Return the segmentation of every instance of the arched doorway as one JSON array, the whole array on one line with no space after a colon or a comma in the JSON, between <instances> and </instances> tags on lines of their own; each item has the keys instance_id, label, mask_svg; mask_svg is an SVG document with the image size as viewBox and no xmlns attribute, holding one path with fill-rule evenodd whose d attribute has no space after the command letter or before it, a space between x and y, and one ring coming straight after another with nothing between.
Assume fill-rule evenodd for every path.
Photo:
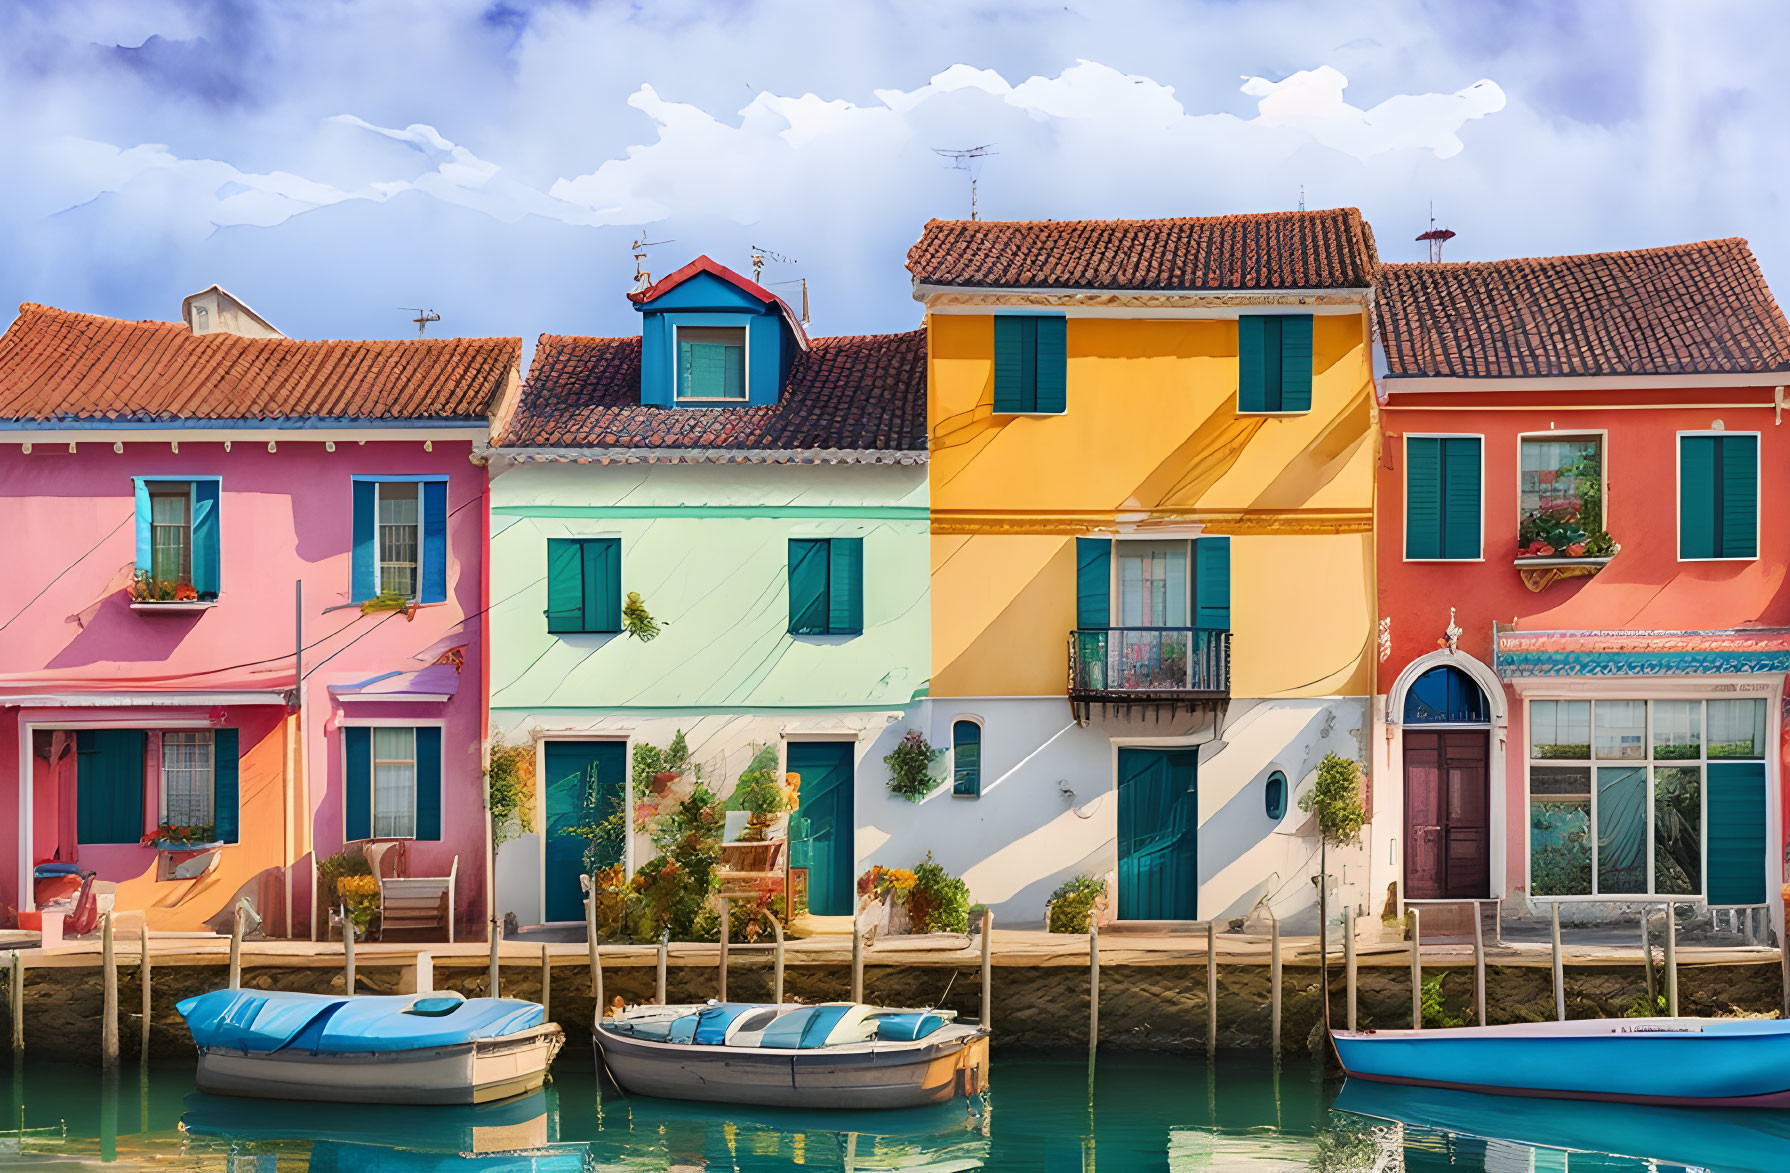
<instances>
[{"instance_id":1,"label":"arched doorway","mask_svg":"<svg viewBox=\"0 0 1790 1173\"><path fill-rule=\"evenodd\" d=\"M1469 899L1490 897L1491 839L1489 785L1491 710L1487 696L1471 675L1450 663L1426 669L1406 690L1402 707L1405 813L1405 898L1411 900Z\"/></svg>"}]
</instances>

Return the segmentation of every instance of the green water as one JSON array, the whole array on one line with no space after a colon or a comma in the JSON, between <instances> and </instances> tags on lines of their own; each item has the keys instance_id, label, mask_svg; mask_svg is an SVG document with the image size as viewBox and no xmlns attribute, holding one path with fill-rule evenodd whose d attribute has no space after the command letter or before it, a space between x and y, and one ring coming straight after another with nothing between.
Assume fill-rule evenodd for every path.
<instances>
[{"instance_id":1,"label":"green water","mask_svg":"<svg viewBox=\"0 0 1790 1173\"><path fill-rule=\"evenodd\" d=\"M1790 1169L1790 1113L1657 1109L1549 1102L1356 1084L1347 1087L1310 1061L1275 1069L1265 1058L1233 1057L1210 1067L1199 1059L1102 1056L1091 1090L1085 1058L1008 1053L995 1056L988 1097L900 1113L848 1114L738 1110L626 1097L599 1085L587 1056L562 1054L548 1089L511 1102L468 1109L286 1104L198 1095L188 1065L155 1066L146 1077L130 1064L111 1080L88 1068L30 1063L0 1071L0 1168L110 1167L167 1171L433 1173L812 1170L904 1171L1019 1170L1060 1173L1204 1170L1475 1171L1494 1173Z\"/></svg>"}]
</instances>

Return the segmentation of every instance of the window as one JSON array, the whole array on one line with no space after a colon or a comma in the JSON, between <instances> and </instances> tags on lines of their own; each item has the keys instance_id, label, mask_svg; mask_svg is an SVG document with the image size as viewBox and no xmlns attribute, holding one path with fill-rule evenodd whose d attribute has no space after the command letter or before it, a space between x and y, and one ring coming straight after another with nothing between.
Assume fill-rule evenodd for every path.
<instances>
[{"instance_id":1,"label":"window","mask_svg":"<svg viewBox=\"0 0 1790 1173\"><path fill-rule=\"evenodd\" d=\"M377 490L379 579L378 593L396 595L409 599L417 594L420 517L417 483L380 484Z\"/></svg>"},{"instance_id":2,"label":"window","mask_svg":"<svg viewBox=\"0 0 1790 1173\"><path fill-rule=\"evenodd\" d=\"M1119 608L1117 627L1181 627L1189 625L1188 590L1188 541L1159 543L1153 542L1124 541L1119 543Z\"/></svg>"},{"instance_id":3,"label":"window","mask_svg":"<svg viewBox=\"0 0 1790 1173\"><path fill-rule=\"evenodd\" d=\"M349 842L371 838L414 838L418 840L439 840L442 836L441 789L441 728L435 725L409 726L349 725L341 729L344 758L344 835Z\"/></svg>"},{"instance_id":4,"label":"window","mask_svg":"<svg viewBox=\"0 0 1790 1173\"><path fill-rule=\"evenodd\" d=\"M1710 902L1734 902L1732 894L1757 888L1762 901L1764 868L1763 797L1767 710L1763 698L1662 700L1535 700L1529 706L1530 891L1537 896L1702 895L1705 891L1705 844Z\"/></svg>"},{"instance_id":5,"label":"window","mask_svg":"<svg viewBox=\"0 0 1790 1173\"><path fill-rule=\"evenodd\" d=\"M1287 315L1241 314L1238 325L1239 367L1238 412L1243 413L1307 412L1311 409L1313 316L1309 315Z\"/></svg>"},{"instance_id":6,"label":"window","mask_svg":"<svg viewBox=\"0 0 1790 1173\"><path fill-rule=\"evenodd\" d=\"M213 601L219 594L219 478L212 477L178 480L135 478L136 568L139 577L151 580L133 589L136 601Z\"/></svg>"},{"instance_id":7,"label":"window","mask_svg":"<svg viewBox=\"0 0 1790 1173\"><path fill-rule=\"evenodd\" d=\"M548 632L553 633L613 633L621 630L620 538L594 538L590 539L549 539L547 543L548 563Z\"/></svg>"},{"instance_id":8,"label":"window","mask_svg":"<svg viewBox=\"0 0 1790 1173\"><path fill-rule=\"evenodd\" d=\"M192 523L192 486L190 482L151 482L148 488L151 518L151 576L159 582L191 583Z\"/></svg>"},{"instance_id":9,"label":"window","mask_svg":"<svg viewBox=\"0 0 1790 1173\"><path fill-rule=\"evenodd\" d=\"M1406 560L1476 560L1482 556L1481 523L1481 464L1482 442L1480 437L1407 436L1405 441L1406 481L1405 552Z\"/></svg>"},{"instance_id":10,"label":"window","mask_svg":"<svg viewBox=\"0 0 1790 1173\"><path fill-rule=\"evenodd\" d=\"M1230 626L1230 540L1227 536L1163 541L1093 538L1077 538L1077 626L1085 631L1106 628L1192 628L1228 630ZM1112 563L1117 560L1116 583Z\"/></svg>"},{"instance_id":11,"label":"window","mask_svg":"<svg viewBox=\"0 0 1790 1173\"><path fill-rule=\"evenodd\" d=\"M1679 435L1679 522L1678 543L1680 560L1753 559L1757 557L1758 534L1759 452L1757 435Z\"/></svg>"},{"instance_id":12,"label":"window","mask_svg":"<svg viewBox=\"0 0 1790 1173\"><path fill-rule=\"evenodd\" d=\"M1287 795L1288 785L1286 776L1282 771L1276 770L1271 772L1267 779L1265 789L1265 814L1271 820L1279 820L1284 816L1287 806Z\"/></svg>"},{"instance_id":13,"label":"window","mask_svg":"<svg viewBox=\"0 0 1790 1173\"><path fill-rule=\"evenodd\" d=\"M353 476L353 546L351 560L351 599L359 603L383 594L391 594L425 604L445 602L447 581L447 478L434 476Z\"/></svg>"},{"instance_id":14,"label":"window","mask_svg":"<svg viewBox=\"0 0 1790 1173\"><path fill-rule=\"evenodd\" d=\"M860 634L863 629L863 540L859 538L790 539L788 555L789 633L800 635Z\"/></svg>"},{"instance_id":15,"label":"window","mask_svg":"<svg viewBox=\"0 0 1790 1173\"><path fill-rule=\"evenodd\" d=\"M211 730L169 731L162 734L161 756L162 824L183 827L205 827L214 825L214 740Z\"/></svg>"},{"instance_id":16,"label":"window","mask_svg":"<svg viewBox=\"0 0 1790 1173\"><path fill-rule=\"evenodd\" d=\"M1476 682L1462 670L1443 664L1425 672L1409 687L1404 704L1403 723L1407 725L1430 724L1488 724L1489 720L1486 698Z\"/></svg>"},{"instance_id":17,"label":"window","mask_svg":"<svg viewBox=\"0 0 1790 1173\"><path fill-rule=\"evenodd\" d=\"M957 720L952 725L952 749L953 795L976 797L980 794L981 767L980 756L982 727L974 720Z\"/></svg>"},{"instance_id":18,"label":"window","mask_svg":"<svg viewBox=\"0 0 1790 1173\"><path fill-rule=\"evenodd\" d=\"M372 730L373 762L373 838L409 838L415 836L417 787L416 730L412 728L376 728Z\"/></svg>"},{"instance_id":19,"label":"window","mask_svg":"<svg viewBox=\"0 0 1790 1173\"><path fill-rule=\"evenodd\" d=\"M1520 439L1519 526L1517 557L1608 557L1613 547L1605 528L1603 482L1603 441L1599 436L1582 437L1537 437Z\"/></svg>"},{"instance_id":20,"label":"window","mask_svg":"<svg viewBox=\"0 0 1790 1173\"><path fill-rule=\"evenodd\" d=\"M741 400L747 399L745 372L746 327L715 327L677 326L676 330L677 344L677 394L679 398Z\"/></svg>"},{"instance_id":21,"label":"window","mask_svg":"<svg viewBox=\"0 0 1790 1173\"><path fill-rule=\"evenodd\" d=\"M993 411L998 414L1060 414L1066 411L1066 318L1054 315L996 315L994 319L994 380Z\"/></svg>"}]
</instances>

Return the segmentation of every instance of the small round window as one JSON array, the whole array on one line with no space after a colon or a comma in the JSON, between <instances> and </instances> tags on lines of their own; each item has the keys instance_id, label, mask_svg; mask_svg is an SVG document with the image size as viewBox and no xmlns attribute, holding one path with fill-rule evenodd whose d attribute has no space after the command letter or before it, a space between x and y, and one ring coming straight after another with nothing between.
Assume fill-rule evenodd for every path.
<instances>
[{"instance_id":1,"label":"small round window","mask_svg":"<svg viewBox=\"0 0 1790 1173\"><path fill-rule=\"evenodd\" d=\"M1265 792L1265 805L1267 817L1272 820L1278 820L1286 813L1287 799L1287 778L1283 772L1275 770L1267 778Z\"/></svg>"}]
</instances>

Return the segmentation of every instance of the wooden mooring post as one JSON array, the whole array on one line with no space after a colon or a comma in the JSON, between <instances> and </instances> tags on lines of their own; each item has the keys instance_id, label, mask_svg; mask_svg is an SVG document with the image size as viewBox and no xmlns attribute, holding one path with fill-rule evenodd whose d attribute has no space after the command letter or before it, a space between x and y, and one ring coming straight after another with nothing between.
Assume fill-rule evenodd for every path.
<instances>
[{"instance_id":1,"label":"wooden mooring post","mask_svg":"<svg viewBox=\"0 0 1790 1173\"><path fill-rule=\"evenodd\" d=\"M1411 958L1410 963L1412 1030L1422 1030L1422 979L1420 911L1417 907L1407 909L1411 924Z\"/></svg>"},{"instance_id":2,"label":"wooden mooring post","mask_svg":"<svg viewBox=\"0 0 1790 1173\"><path fill-rule=\"evenodd\" d=\"M863 937L861 925L854 913L852 933L851 988L851 1002L858 1003L863 1002L864 990Z\"/></svg>"},{"instance_id":3,"label":"wooden mooring post","mask_svg":"<svg viewBox=\"0 0 1790 1173\"><path fill-rule=\"evenodd\" d=\"M140 962L139 969L140 991L140 1062L147 1064L149 1058L152 1015L152 965L147 916L140 928Z\"/></svg>"},{"instance_id":4,"label":"wooden mooring post","mask_svg":"<svg viewBox=\"0 0 1790 1173\"><path fill-rule=\"evenodd\" d=\"M119 1006L118 975L115 942L114 915L108 911L102 919L101 937L102 967L101 1060L104 1068L116 1068L119 1058Z\"/></svg>"},{"instance_id":5,"label":"wooden mooring post","mask_svg":"<svg viewBox=\"0 0 1790 1173\"><path fill-rule=\"evenodd\" d=\"M667 975L669 930L662 932L658 945L656 977L656 1004L663 1006L667 1004Z\"/></svg>"},{"instance_id":6,"label":"wooden mooring post","mask_svg":"<svg viewBox=\"0 0 1790 1173\"><path fill-rule=\"evenodd\" d=\"M980 1024L985 1030L990 1028L992 1013L992 938L993 916L991 911L984 907L982 916L981 931L981 968L980 972L981 994Z\"/></svg>"},{"instance_id":7,"label":"wooden mooring post","mask_svg":"<svg viewBox=\"0 0 1790 1173\"><path fill-rule=\"evenodd\" d=\"M12 952L10 989L11 1031L12 1049L15 1056L24 1053L24 974L25 964L22 950L16 949Z\"/></svg>"},{"instance_id":8,"label":"wooden mooring post","mask_svg":"<svg viewBox=\"0 0 1790 1173\"><path fill-rule=\"evenodd\" d=\"M356 928L344 904L342 908L343 939L344 949L344 993L351 996L356 993L357 981L355 949Z\"/></svg>"},{"instance_id":9,"label":"wooden mooring post","mask_svg":"<svg viewBox=\"0 0 1790 1173\"><path fill-rule=\"evenodd\" d=\"M1344 941L1346 984L1346 1015L1347 1029L1354 1032L1357 1028L1358 1006L1358 979L1355 932L1352 922L1345 928Z\"/></svg>"},{"instance_id":10,"label":"wooden mooring post","mask_svg":"<svg viewBox=\"0 0 1790 1173\"><path fill-rule=\"evenodd\" d=\"M594 1006L593 1021L600 1022L604 1016L604 981L597 930L595 896L594 891L586 900L587 944L590 972L591 991Z\"/></svg>"},{"instance_id":11,"label":"wooden mooring post","mask_svg":"<svg viewBox=\"0 0 1790 1173\"><path fill-rule=\"evenodd\" d=\"M1552 979L1554 1004L1557 1021L1566 1021L1562 944L1559 914L1559 904L1556 900L1552 905L1551 941L1552 955Z\"/></svg>"},{"instance_id":12,"label":"wooden mooring post","mask_svg":"<svg viewBox=\"0 0 1790 1173\"><path fill-rule=\"evenodd\" d=\"M488 968L487 995L491 997L501 997L500 951L502 939L502 924L493 917L490 926L490 942Z\"/></svg>"},{"instance_id":13,"label":"wooden mooring post","mask_svg":"<svg viewBox=\"0 0 1790 1173\"><path fill-rule=\"evenodd\" d=\"M551 1022L551 1008L550 1004L551 990L551 953L549 944L543 943L541 947L541 1002L543 1009L543 1019Z\"/></svg>"},{"instance_id":14,"label":"wooden mooring post","mask_svg":"<svg viewBox=\"0 0 1790 1173\"><path fill-rule=\"evenodd\" d=\"M727 1000L729 944L731 935L730 902L727 897L723 896L719 898L719 942L717 982L718 988L717 1001L724 1004Z\"/></svg>"},{"instance_id":15,"label":"wooden mooring post","mask_svg":"<svg viewBox=\"0 0 1790 1173\"><path fill-rule=\"evenodd\" d=\"M1277 917L1267 908L1271 920L1270 959L1271 1000L1271 1017L1270 1048L1278 1063L1282 1041L1283 977L1280 929ZM1321 991L1324 996L1329 995L1326 989Z\"/></svg>"},{"instance_id":16,"label":"wooden mooring post","mask_svg":"<svg viewBox=\"0 0 1790 1173\"><path fill-rule=\"evenodd\" d=\"M1481 905L1476 900L1472 906L1473 914L1475 982L1475 1001L1479 1026L1487 1026L1486 985L1486 971L1481 914Z\"/></svg>"},{"instance_id":17,"label":"wooden mooring post","mask_svg":"<svg viewBox=\"0 0 1790 1173\"><path fill-rule=\"evenodd\" d=\"M1206 927L1207 964L1206 969L1206 1008L1207 1028L1206 1049L1209 1060L1215 1056L1218 1030L1218 961L1215 923L1208 921Z\"/></svg>"},{"instance_id":18,"label":"wooden mooring post","mask_svg":"<svg viewBox=\"0 0 1790 1173\"><path fill-rule=\"evenodd\" d=\"M229 956L227 989L241 989L241 953L244 928L244 913L240 903L236 906L233 916Z\"/></svg>"},{"instance_id":19,"label":"wooden mooring post","mask_svg":"<svg viewBox=\"0 0 1790 1173\"><path fill-rule=\"evenodd\" d=\"M783 927L777 917L773 914L768 915L775 940L774 967L774 984L773 1003L779 1005L783 1004L785 972L785 940Z\"/></svg>"},{"instance_id":20,"label":"wooden mooring post","mask_svg":"<svg viewBox=\"0 0 1790 1173\"><path fill-rule=\"evenodd\" d=\"M1679 1017L1678 987L1675 952L1676 921L1674 905L1668 901L1665 908L1664 965L1668 1017Z\"/></svg>"},{"instance_id":21,"label":"wooden mooring post","mask_svg":"<svg viewBox=\"0 0 1790 1173\"><path fill-rule=\"evenodd\" d=\"M1091 1065L1096 1055L1099 1036L1100 965L1097 920L1091 918L1089 940L1090 969L1089 1022L1089 1059Z\"/></svg>"}]
</instances>

